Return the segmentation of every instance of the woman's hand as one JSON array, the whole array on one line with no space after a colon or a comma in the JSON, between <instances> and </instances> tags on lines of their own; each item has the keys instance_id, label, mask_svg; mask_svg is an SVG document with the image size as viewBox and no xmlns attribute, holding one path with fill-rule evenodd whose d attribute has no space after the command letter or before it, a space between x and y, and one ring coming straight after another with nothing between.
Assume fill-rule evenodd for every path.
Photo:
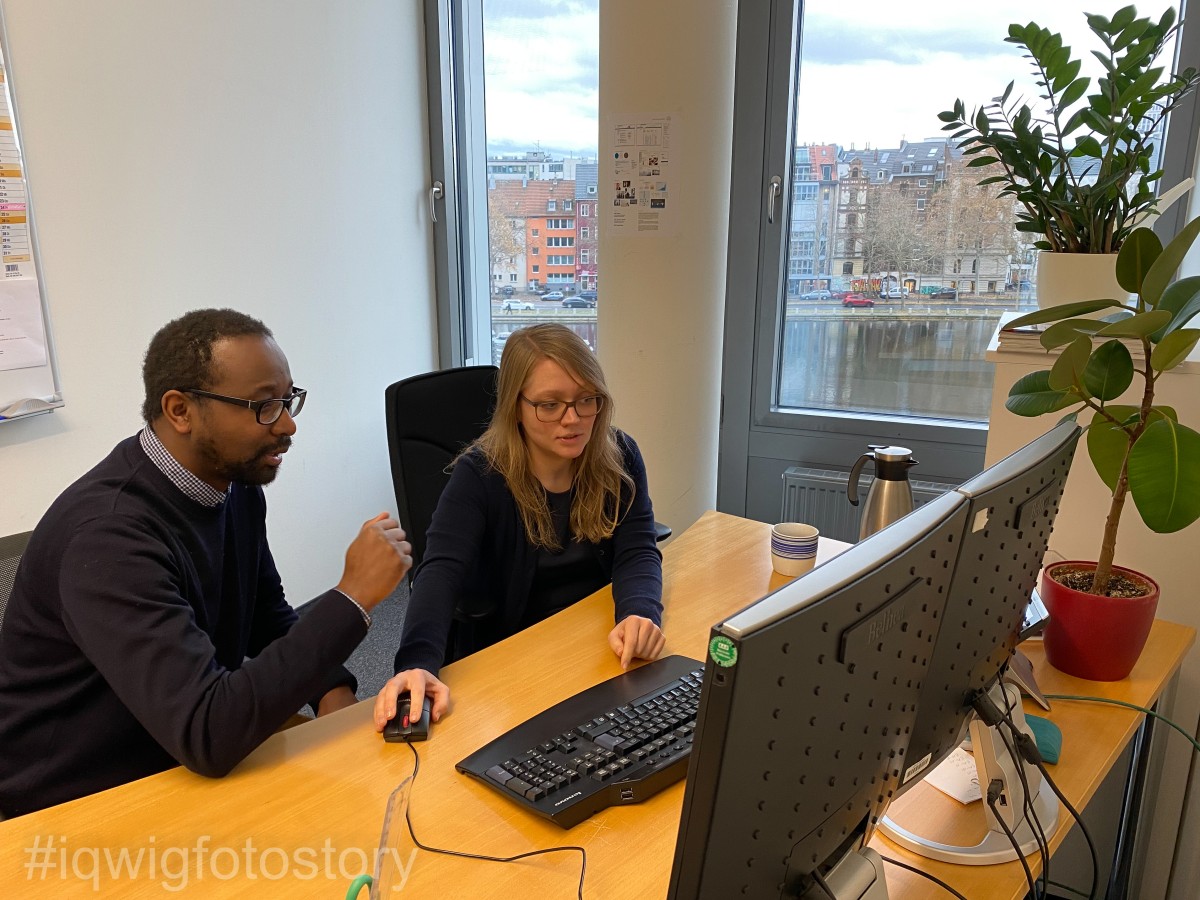
<instances>
[{"instance_id":1,"label":"woman's hand","mask_svg":"<svg viewBox=\"0 0 1200 900\"><path fill-rule=\"evenodd\" d=\"M374 724L377 732L382 732L388 721L396 715L397 699L402 692L410 693L410 708L418 711L422 709L424 699L427 694L432 699L431 712L431 720L436 723L450 708L450 692L448 687L428 671L421 669L414 669L400 672L388 681L381 690L376 699L374 709Z\"/></svg>"},{"instance_id":2,"label":"woman's hand","mask_svg":"<svg viewBox=\"0 0 1200 900\"><path fill-rule=\"evenodd\" d=\"M657 658L661 653L665 645L665 637L661 629L650 620L641 616L631 615L619 622L609 634L608 641L614 653L620 658L623 669L627 669L630 663L635 657L650 660Z\"/></svg>"}]
</instances>

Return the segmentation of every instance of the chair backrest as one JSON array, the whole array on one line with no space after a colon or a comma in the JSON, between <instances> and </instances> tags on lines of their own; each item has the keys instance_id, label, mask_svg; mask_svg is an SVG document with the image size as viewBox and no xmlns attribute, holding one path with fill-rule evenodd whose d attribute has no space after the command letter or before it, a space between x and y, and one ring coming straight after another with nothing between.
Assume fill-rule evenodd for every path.
<instances>
[{"instance_id":1,"label":"chair backrest","mask_svg":"<svg viewBox=\"0 0 1200 900\"><path fill-rule=\"evenodd\" d=\"M414 567L423 558L426 532L441 494L449 479L447 468L463 447L483 434L494 409L498 368L494 366L477 366L444 370L411 377L390 385L385 392L387 433L399 519L413 547Z\"/></svg>"},{"instance_id":2,"label":"chair backrest","mask_svg":"<svg viewBox=\"0 0 1200 900\"><path fill-rule=\"evenodd\" d=\"M26 532L0 538L0 627L2 627L5 609L15 581L16 571L21 557L27 545L32 532Z\"/></svg>"}]
</instances>

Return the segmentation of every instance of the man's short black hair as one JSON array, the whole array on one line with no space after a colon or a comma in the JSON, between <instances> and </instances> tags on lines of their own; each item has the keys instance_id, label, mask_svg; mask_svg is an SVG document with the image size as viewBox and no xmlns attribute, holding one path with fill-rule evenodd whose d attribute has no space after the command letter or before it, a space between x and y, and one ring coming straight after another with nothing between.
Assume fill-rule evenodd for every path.
<instances>
[{"instance_id":1,"label":"man's short black hair","mask_svg":"<svg viewBox=\"0 0 1200 900\"><path fill-rule=\"evenodd\" d=\"M151 424L162 415L161 399L169 390L206 389L212 384L212 347L220 339L250 335L272 337L272 332L261 321L232 309L204 309L192 311L168 323L154 335L144 358L143 377L145 392L142 414L146 423Z\"/></svg>"}]
</instances>

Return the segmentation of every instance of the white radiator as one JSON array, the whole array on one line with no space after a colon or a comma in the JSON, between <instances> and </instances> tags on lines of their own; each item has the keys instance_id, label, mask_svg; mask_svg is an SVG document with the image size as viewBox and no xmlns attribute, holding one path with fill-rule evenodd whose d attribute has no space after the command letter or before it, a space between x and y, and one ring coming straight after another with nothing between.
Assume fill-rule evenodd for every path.
<instances>
[{"instance_id":1,"label":"white radiator","mask_svg":"<svg viewBox=\"0 0 1200 900\"><path fill-rule=\"evenodd\" d=\"M874 477L863 473L859 479L859 507L851 506L847 494L848 472L798 467L790 467L783 472L784 489L780 522L801 522L813 525L819 529L822 536L853 543L858 540L860 514ZM955 486L926 481L910 481L915 507L919 507Z\"/></svg>"}]
</instances>

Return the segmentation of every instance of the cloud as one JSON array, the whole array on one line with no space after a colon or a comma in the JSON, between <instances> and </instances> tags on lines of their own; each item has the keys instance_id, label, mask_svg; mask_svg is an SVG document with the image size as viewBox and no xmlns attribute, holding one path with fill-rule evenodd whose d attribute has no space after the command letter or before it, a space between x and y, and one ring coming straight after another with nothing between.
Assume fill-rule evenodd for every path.
<instances>
[{"instance_id":1,"label":"cloud","mask_svg":"<svg viewBox=\"0 0 1200 900\"><path fill-rule=\"evenodd\" d=\"M577 15L583 13L598 14L599 0L521 0L517 2L510 0L484 0L483 7L485 23L501 23L507 20L548 19L565 15Z\"/></svg>"}]
</instances>

